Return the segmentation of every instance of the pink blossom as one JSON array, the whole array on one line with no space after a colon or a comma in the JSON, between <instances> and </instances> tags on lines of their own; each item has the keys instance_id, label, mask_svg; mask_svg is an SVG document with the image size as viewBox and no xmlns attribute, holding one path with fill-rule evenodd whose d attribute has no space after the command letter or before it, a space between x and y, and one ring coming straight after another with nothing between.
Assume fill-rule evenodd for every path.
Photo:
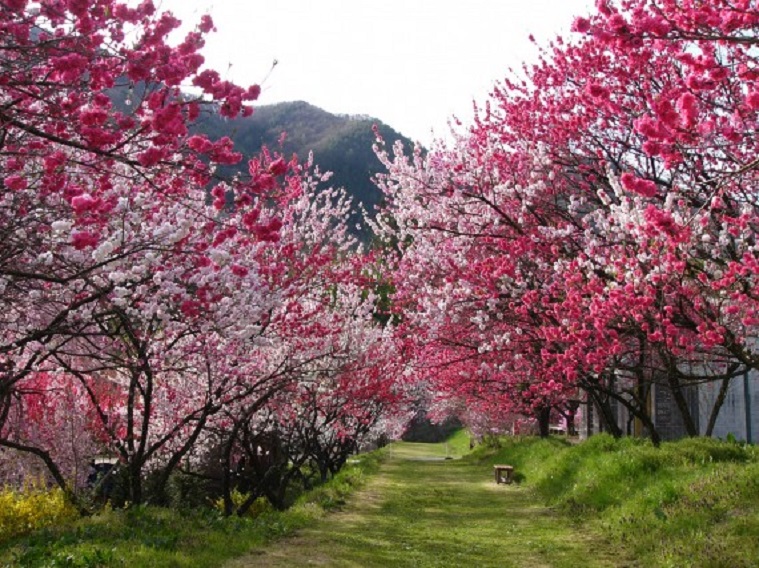
<instances>
[{"instance_id":1,"label":"pink blossom","mask_svg":"<svg viewBox=\"0 0 759 568\"><path fill-rule=\"evenodd\" d=\"M607 99L609 96L609 90L601 85L597 83L589 83L587 87L586 86L586 91L591 97L599 99Z\"/></svg>"},{"instance_id":2,"label":"pink blossom","mask_svg":"<svg viewBox=\"0 0 759 568\"><path fill-rule=\"evenodd\" d=\"M715 84L713 80L696 73L691 73L686 79L686 86L690 89L696 91L710 90L714 88Z\"/></svg>"},{"instance_id":3,"label":"pink blossom","mask_svg":"<svg viewBox=\"0 0 759 568\"><path fill-rule=\"evenodd\" d=\"M623 35L628 34L629 30L627 22L619 13L615 13L608 18L608 24L612 30L616 35Z\"/></svg>"},{"instance_id":4,"label":"pink blossom","mask_svg":"<svg viewBox=\"0 0 759 568\"><path fill-rule=\"evenodd\" d=\"M647 140L643 143L642 148L645 153L650 156L655 156L660 154L661 150L661 146L658 142L651 140Z\"/></svg>"},{"instance_id":5,"label":"pink blossom","mask_svg":"<svg viewBox=\"0 0 759 568\"><path fill-rule=\"evenodd\" d=\"M591 26L590 25L590 21L586 18L581 17L577 17L574 21L572 27L572 31L575 31L579 33L586 33L590 30Z\"/></svg>"},{"instance_id":6,"label":"pink blossom","mask_svg":"<svg viewBox=\"0 0 759 568\"><path fill-rule=\"evenodd\" d=\"M200 105L196 102L193 101L187 105L187 117L188 121L192 122L196 121L200 114Z\"/></svg>"},{"instance_id":7,"label":"pink blossom","mask_svg":"<svg viewBox=\"0 0 759 568\"><path fill-rule=\"evenodd\" d=\"M151 167L157 165L164 157L164 151L160 148L152 146L145 151L138 155L138 160L140 164L144 167Z\"/></svg>"},{"instance_id":8,"label":"pink blossom","mask_svg":"<svg viewBox=\"0 0 759 568\"><path fill-rule=\"evenodd\" d=\"M254 178L251 182L251 190L255 193L262 193L272 189L276 187L276 180L274 176L267 174L260 174Z\"/></svg>"},{"instance_id":9,"label":"pink blossom","mask_svg":"<svg viewBox=\"0 0 759 568\"><path fill-rule=\"evenodd\" d=\"M69 9L73 14L78 16L82 16L86 15L88 10L89 4L88 0L67 0L67 5Z\"/></svg>"},{"instance_id":10,"label":"pink blossom","mask_svg":"<svg viewBox=\"0 0 759 568\"><path fill-rule=\"evenodd\" d=\"M217 71L207 69L202 72L196 76L193 80L193 84L201 88L206 92L211 92L215 84L217 84L220 80L220 76Z\"/></svg>"},{"instance_id":11,"label":"pink blossom","mask_svg":"<svg viewBox=\"0 0 759 568\"><path fill-rule=\"evenodd\" d=\"M244 224L248 229L252 229L256 224L258 220L260 213L260 209L252 209L244 214L242 219Z\"/></svg>"},{"instance_id":12,"label":"pink blossom","mask_svg":"<svg viewBox=\"0 0 759 568\"><path fill-rule=\"evenodd\" d=\"M682 242L687 238L688 234L687 228L679 226L670 212L661 209L651 204L644 210L644 218L655 228L665 234L670 236L677 242ZM675 265L675 268L680 268Z\"/></svg>"},{"instance_id":13,"label":"pink blossom","mask_svg":"<svg viewBox=\"0 0 759 568\"><path fill-rule=\"evenodd\" d=\"M192 300L187 300L181 303L180 308L183 314L189 317L197 317L200 313L200 305L198 301Z\"/></svg>"},{"instance_id":14,"label":"pink blossom","mask_svg":"<svg viewBox=\"0 0 759 568\"><path fill-rule=\"evenodd\" d=\"M198 29L203 33L207 33L214 30L214 24L211 16L205 13L201 18L200 25L199 23Z\"/></svg>"},{"instance_id":15,"label":"pink blossom","mask_svg":"<svg viewBox=\"0 0 759 568\"><path fill-rule=\"evenodd\" d=\"M284 175L287 171L288 166L284 159L280 157L269 165L269 171L273 176L277 176Z\"/></svg>"},{"instance_id":16,"label":"pink blossom","mask_svg":"<svg viewBox=\"0 0 759 568\"><path fill-rule=\"evenodd\" d=\"M84 193L73 197L71 200L71 205L75 213L80 214L94 209L98 206L100 201L89 194Z\"/></svg>"},{"instance_id":17,"label":"pink blossom","mask_svg":"<svg viewBox=\"0 0 759 568\"><path fill-rule=\"evenodd\" d=\"M237 95L230 96L224 101L219 110L221 116L229 118L234 118L241 112L242 106L242 97Z\"/></svg>"},{"instance_id":18,"label":"pink blossom","mask_svg":"<svg viewBox=\"0 0 759 568\"><path fill-rule=\"evenodd\" d=\"M249 269L243 266L237 265L239 264L235 264L231 266L231 269L232 273L239 277L244 277L248 275L249 271Z\"/></svg>"},{"instance_id":19,"label":"pink blossom","mask_svg":"<svg viewBox=\"0 0 759 568\"><path fill-rule=\"evenodd\" d=\"M257 85L251 85L247 90L245 96L245 100L257 100L260 95L261 91L261 86Z\"/></svg>"},{"instance_id":20,"label":"pink blossom","mask_svg":"<svg viewBox=\"0 0 759 568\"><path fill-rule=\"evenodd\" d=\"M696 96L689 92L684 92L679 98L677 102L677 107L681 116L684 127L690 127L694 125L698 117L698 109Z\"/></svg>"},{"instance_id":21,"label":"pink blossom","mask_svg":"<svg viewBox=\"0 0 759 568\"><path fill-rule=\"evenodd\" d=\"M638 28L642 33L651 34L655 36L661 37L665 36L670 31L670 27L666 21L659 17L654 17L646 16L634 21Z\"/></svg>"},{"instance_id":22,"label":"pink blossom","mask_svg":"<svg viewBox=\"0 0 759 568\"><path fill-rule=\"evenodd\" d=\"M95 148L99 149L111 146L119 140L119 134L115 132L109 131L101 127L90 127L83 125L80 130L83 139L85 139L86 143Z\"/></svg>"},{"instance_id":23,"label":"pink blossom","mask_svg":"<svg viewBox=\"0 0 759 568\"><path fill-rule=\"evenodd\" d=\"M28 0L5 0L4 4L11 10L15 12L19 13L23 12L26 7Z\"/></svg>"},{"instance_id":24,"label":"pink blossom","mask_svg":"<svg viewBox=\"0 0 759 568\"><path fill-rule=\"evenodd\" d=\"M78 251L86 248L95 247L99 241L99 236L93 232L87 231L74 231L71 236L71 243Z\"/></svg>"},{"instance_id":25,"label":"pink blossom","mask_svg":"<svg viewBox=\"0 0 759 568\"><path fill-rule=\"evenodd\" d=\"M187 140L187 144L189 148L196 152L201 153L208 153L213 149L213 145L206 136L198 135L193 135Z\"/></svg>"},{"instance_id":26,"label":"pink blossom","mask_svg":"<svg viewBox=\"0 0 759 568\"><path fill-rule=\"evenodd\" d=\"M208 257L203 255L203 256L198 257L196 262L196 266L201 268L211 266L212 262Z\"/></svg>"},{"instance_id":27,"label":"pink blossom","mask_svg":"<svg viewBox=\"0 0 759 568\"><path fill-rule=\"evenodd\" d=\"M26 178L19 175L10 175L5 178L4 183L7 188L13 191L20 191L27 188L28 184Z\"/></svg>"},{"instance_id":28,"label":"pink blossom","mask_svg":"<svg viewBox=\"0 0 759 568\"><path fill-rule=\"evenodd\" d=\"M759 110L759 91L753 89L746 97L746 102L749 107L753 110Z\"/></svg>"},{"instance_id":29,"label":"pink blossom","mask_svg":"<svg viewBox=\"0 0 759 568\"><path fill-rule=\"evenodd\" d=\"M136 121L130 116L121 115L119 112L114 117L118 126L121 130L130 130L136 126Z\"/></svg>"},{"instance_id":30,"label":"pink blossom","mask_svg":"<svg viewBox=\"0 0 759 568\"><path fill-rule=\"evenodd\" d=\"M657 195L658 191L655 182L639 178L628 172L626 172L619 178L624 188L628 190L639 194L645 197L653 197Z\"/></svg>"},{"instance_id":31,"label":"pink blossom","mask_svg":"<svg viewBox=\"0 0 759 568\"><path fill-rule=\"evenodd\" d=\"M639 133L649 138L662 139L667 138L667 133L664 127L659 121L655 120L649 116L642 116L634 121L634 127Z\"/></svg>"},{"instance_id":32,"label":"pink blossom","mask_svg":"<svg viewBox=\"0 0 759 568\"><path fill-rule=\"evenodd\" d=\"M89 108L91 109L86 109L81 112L79 117L82 123L86 126L98 126L103 124L108 119L108 113L106 109L100 108Z\"/></svg>"},{"instance_id":33,"label":"pink blossom","mask_svg":"<svg viewBox=\"0 0 759 568\"><path fill-rule=\"evenodd\" d=\"M172 136L181 136L187 133L187 128L182 117L180 104L173 103L155 112L152 123L154 129L159 132Z\"/></svg>"},{"instance_id":34,"label":"pink blossom","mask_svg":"<svg viewBox=\"0 0 759 568\"><path fill-rule=\"evenodd\" d=\"M72 53L65 55L51 58L50 62L55 70L57 75L63 83L74 83L84 72L89 62L87 58L78 53Z\"/></svg>"},{"instance_id":35,"label":"pink blossom","mask_svg":"<svg viewBox=\"0 0 759 568\"><path fill-rule=\"evenodd\" d=\"M210 159L221 165L233 165L239 163L242 159L242 154L238 152L233 151L233 143L231 139L227 137L223 137L214 144L210 154Z\"/></svg>"}]
</instances>

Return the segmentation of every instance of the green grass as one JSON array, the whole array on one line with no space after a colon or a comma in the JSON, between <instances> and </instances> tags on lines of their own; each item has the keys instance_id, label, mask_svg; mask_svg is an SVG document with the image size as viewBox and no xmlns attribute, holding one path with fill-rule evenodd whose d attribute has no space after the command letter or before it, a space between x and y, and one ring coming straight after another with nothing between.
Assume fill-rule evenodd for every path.
<instances>
[{"instance_id":1,"label":"green grass","mask_svg":"<svg viewBox=\"0 0 759 568\"><path fill-rule=\"evenodd\" d=\"M390 446L390 452L395 454L399 457L406 457L409 459L431 459L436 458L441 459L445 458L452 459L457 459L469 453L470 434L464 429L457 429L450 435L446 441L438 443L404 443L396 442Z\"/></svg>"},{"instance_id":2,"label":"green grass","mask_svg":"<svg viewBox=\"0 0 759 568\"><path fill-rule=\"evenodd\" d=\"M108 512L0 544L0 566L115 566L198 567L226 565L230 567L323 565L370 567L515 566L592 567L596 566L723 567L759 567L759 448L705 439L689 439L656 448L643 439L615 439L602 434L575 446L562 439L502 439L500 447L481 446L469 454L467 433L459 430L444 444L395 443L385 450L356 458L330 482L302 496L289 511L265 513L254 519L224 518L212 510L178 511L147 507ZM491 465L504 462L515 466L517 485L495 485Z\"/></svg>"},{"instance_id":3,"label":"green grass","mask_svg":"<svg viewBox=\"0 0 759 568\"><path fill-rule=\"evenodd\" d=\"M601 531L615 542L629 550L641 564L646 566L743 567L759 566L759 448L708 439L687 439L654 447L646 440L628 438L616 440L606 435L598 435L574 447L559 439L542 440L532 439L504 441L501 449L480 448L469 458L479 463L511 462L516 466L526 486L533 489L546 503L555 507L569 518L580 519L585 525Z\"/></svg>"},{"instance_id":4,"label":"green grass","mask_svg":"<svg viewBox=\"0 0 759 568\"><path fill-rule=\"evenodd\" d=\"M49 528L25 537L0 543L0 566L50 567L55 566L88 567L113 566L136 567L216 567L227 559L242 555L255 546L260 546L310 524L325 516L326 512L342 506L347 496L363 484L368 476L377 470L384 452L380 451L356 459L328 483L301 497L292 508L284 512L271 511L256 518L225 518L213 509L180 511L153 507L134 507L124 510L112 510L53 529Z\"/></svg>"},{"instance_id":5,"label":"green grass","mask_svg":"<svg viewBox=\"0 0 759 568\"><path fill-rule=\"evenodd\" d=\"M450 452L450 455L454 457L460 457L466 455L471 451L469 446L471 437L468 431L464 429L458 429L442 444L446 447L446 452Z\"/></svg>"},{"instance_id":6,"label":"green grass","mask_svg":"<svg viewBox=\"0 0 759 568\"><path fill-rule=\"evenodd\" d=\"M297 566L313 564L341 567L441 567L458 566L503 567L541 566L572 567L625 566L624 561L594 533L580 528L539 503L531 492L516 486L494 485L491 466L462 459L445 460L446 455L460 455L468 450L469 438L460 431L446 444L395 443L391 446L388 459L366 487L349 500L343 511L326 517L316 525L274 545L259 549L229 565L238 568L250 566Z\"/></svg>"}]
</instances>

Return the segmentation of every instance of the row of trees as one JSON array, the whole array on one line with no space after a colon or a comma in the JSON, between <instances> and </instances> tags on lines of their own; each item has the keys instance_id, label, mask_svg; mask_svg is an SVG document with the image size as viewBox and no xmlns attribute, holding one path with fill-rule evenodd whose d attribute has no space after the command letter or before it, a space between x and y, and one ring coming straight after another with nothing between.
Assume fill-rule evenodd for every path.
<instances>
[{"instance_id":1,"label":"row of trees","mask_svg":"<svg viewBox=\"0 0 759 568\"><path fill-rule=\"evenodd\" d=\"M757 179L757 112L759 108L759 12L750 0L598 0L594 15L575 19L571 42L558 37L542 54L538 63L503 81L478 111L475 125L448 145L439 144L431 151L377 148L389 172L379 180L388 204L373 228L386 244L395 280L397 308L404 318L397 335L404 351L412 355L413 374L456 409L463 403L482 422L485 415L496 421L510 412L535 417L546 435L552 411L572 416L580 400L594 402L611 431L622 434L612 408L622 404L656 442L661 439L649 405L653 385L668 389L682 415L687 434L698 435L697 418L691 414L685 395L687 387L716 381L718 393L705 430L710 434L732 378L759 365L759 299L756 286L759 266Z\"/></svg>"},{"instance_id":2,"label":"row of trees","mask_svg":"<svg viewBox=\"0 0 759 568\"><path fill-rule=\"evenodd\" d=\"M201 471L213 456L221 460L226 511L231 512L231 491L239 484L281 506L283 480L314 467L323 478L337 470L355 445L395 426L394 418L403 416L401 389L393 379L393 348L378 347L387 331L377 324L370 256L359 253L346 225L351 206L343 191L319 188L325 177L312 165L266 151L248 160L245 174L223 180L216 169L243 161L228 138L212 139L189 128L206 112L230 119L249 115L261 88L236 86L204 67L200 50L213 25L208 15L178 44L167 40L180 23L147 0L138 4L104 0L0 1L0 178L4 184L0 205L0 460L5 481L17 481L40 467L73 497L82 486L92 457L103 454L117 458L128 501L135 503L164 496L171 474L179 470ZM114 104L114 91L129 91L126 105Z\"/></svg>"},{"instance_id":3,"label":"row of trees","mask_svg":"<svg viewBox=\"0 0 759 568\"><path fill-rule=\"evenodd\" d=\"M203 37L214 28L209 17L176 45L167 40L180 23L147 0L137 5L109 0L0 1L0 180L0 459L5 480L16 481L40 467L73 497L83 484L90 458L101 453L117 458L127 500L163 499L173 472L216 477L227 513L244 511L260 495L282 507L290 483L309 485L334 473L361 442L395 430L408 417L406 399L426 387L440 404L482 430L529 415L547 435L552 413L572 419L580 401L592 400L613 432L621 434L612 406L624 405L656 442L660 437L649 406L652 386L667 387L681 412L688 434L699 434L685 396L689 387L710 381L719 386L706 430L710 432L733 376L759 367L756 337L759 309L755 286L759 264L756 139L759 13L748 0L598 1L595 15L575 20L575 41L555 40L537 64L501 84L478 113L476 124L447 146L391 152L380 143L376 150L387 171L376 180L387 204L370 226L384 246L363 254L347 229L351 206L343 191L320 188L326 179L313 164L266 151L249 159L241 174L220 175L244 160L228 138L213 139L190 128L206 113L246 117L261 89L233 85L202 65ZM249 494L245 504L232 499L235 488ZM125 105L113 93L130 92Z\"/></svg>"}]
</instances>

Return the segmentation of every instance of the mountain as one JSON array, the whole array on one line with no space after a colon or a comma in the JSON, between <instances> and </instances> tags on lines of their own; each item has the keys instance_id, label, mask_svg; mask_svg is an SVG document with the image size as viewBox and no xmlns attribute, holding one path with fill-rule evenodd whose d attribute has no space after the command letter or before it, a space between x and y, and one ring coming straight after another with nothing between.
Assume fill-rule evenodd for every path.
<instances>
[{"instance_id":1,"label":"mountain","mask_svg":"<svg viewBox=\"0 0 759 568\"><path fill-rule=\"evenodd\" d=\"M372 149L375 138L373 127L375 123L388 146L400 139L407 148L411 148L411 141L392 128L375 119L364 116L335 115L302 101L256 107L252 117L227 120L217 115L208 116L200 120L197 128L211 137L229 136L235 143L235 148L247 157L256 154L264 145L289 157L295 152L302 161L307 158L309 151L313 151L315 162L321 170L334 172L328 184L342 187L371 212L381 199L381 194L371 181L372 177L383 169ZM280 138L285 133L284 143L280 146Z\"/></svg>"},{"instance_id":2,"label":"mountain","mask_svg":"<svg viewBox=\"0 0 759 568\"><path fill-rule=\"evenodd\" d=\"M192 131L207 134L212 140L228 135L235 143L235 150L241 152L246 159L238 166L222 168L219 173L232 174L241 169L247 169L247 158L254 156L266 145L272 151L281 152L287 159L294 153L303 162L312 150L315 162L322 172L331 171L333 175L328 182L331 186L342 187L371 214L383 197L372 181L372 177L384 169L371 148L376 138L372 128L376 125L388 146L392 146L397 140L401 140L406 148L412 148L411 140L377 119L366 116L335 115L303 101L256 106L252 116L245 118L226 119L214 112L203 113L192 127ZM131 100L144 98L154 87L141 83L133 84L125 81L109 91L114 107L125 114L132 114ZM369 238L365 228L358 235L364 240ZM360 220L357 214L353 222Z\"/></svg>"}]
</instances>

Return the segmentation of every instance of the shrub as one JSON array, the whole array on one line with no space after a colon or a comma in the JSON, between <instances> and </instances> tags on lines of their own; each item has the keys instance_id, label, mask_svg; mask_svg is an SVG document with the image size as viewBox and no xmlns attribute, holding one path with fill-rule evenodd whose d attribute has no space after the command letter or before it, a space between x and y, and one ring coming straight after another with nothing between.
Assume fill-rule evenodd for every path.
<instances>
[{"instance_id":1,"label":"shrub","mask_svg":"<svg viewBox=\"0 0 759 568\"><path fill-rule=\"evenodd\" d=\"M77 511L68 501L63 491L59 488L48 489L30 484L20 491L5 487L0 492L0 542L47 526L56 525L72 520L78 517Z\"/></svg>"},{"instance_id":2,"label":"shrub","mask_svg":"<svg viewBox=\"0 0 759 568\"><path fill-rule=\"evenodd\" d=\"M246 511L244 516L251 518L256 518L265 513L273 511L274 509L270 502L264 497L258 497ZM236 489L233 489L230 496L235 510L238 510L249 497L249 493L242 493ZM224 499L221 497L214 502L214 507L223 514L224 510Z\"/></svg>"},{"instance_id":3,"label":"shrub","mask_svg":"<svg viewBox=\"0 0 759 568\"><path fill-rule=\"evenodd\" d=\"M108 506L94 515L75 522L61 522L60 526L40 530L0 549L0 566L26 566L30 567L71 566L91 568L106 566L150 567L217 566L226 559L243 554L251 548L311 524L325 514L325 509L337 507L365 480L367 475L376 471L387 450L379 450L351 460L337 475L315 491L303 493L292 508L286 511L273 511L266 501L260 499L253 507L255 519L234 516L225 518L214 507L174 509L143 505L115 509ZM240 501L245 497L239 493L233 498Z\"/></svg>"},{"instance_id":4,"label":"shrub","mask_svg":"<svg viewBox=\"0 0 759 568\"><path fill-rule=\"evenodd\" d=\"M207 479L198 476L177 472L170 476L169 481L166 487L166 503L169 507L180 510L204 507L208 506L213 500L210 483Z\"/></svg>"}]
</instances>

